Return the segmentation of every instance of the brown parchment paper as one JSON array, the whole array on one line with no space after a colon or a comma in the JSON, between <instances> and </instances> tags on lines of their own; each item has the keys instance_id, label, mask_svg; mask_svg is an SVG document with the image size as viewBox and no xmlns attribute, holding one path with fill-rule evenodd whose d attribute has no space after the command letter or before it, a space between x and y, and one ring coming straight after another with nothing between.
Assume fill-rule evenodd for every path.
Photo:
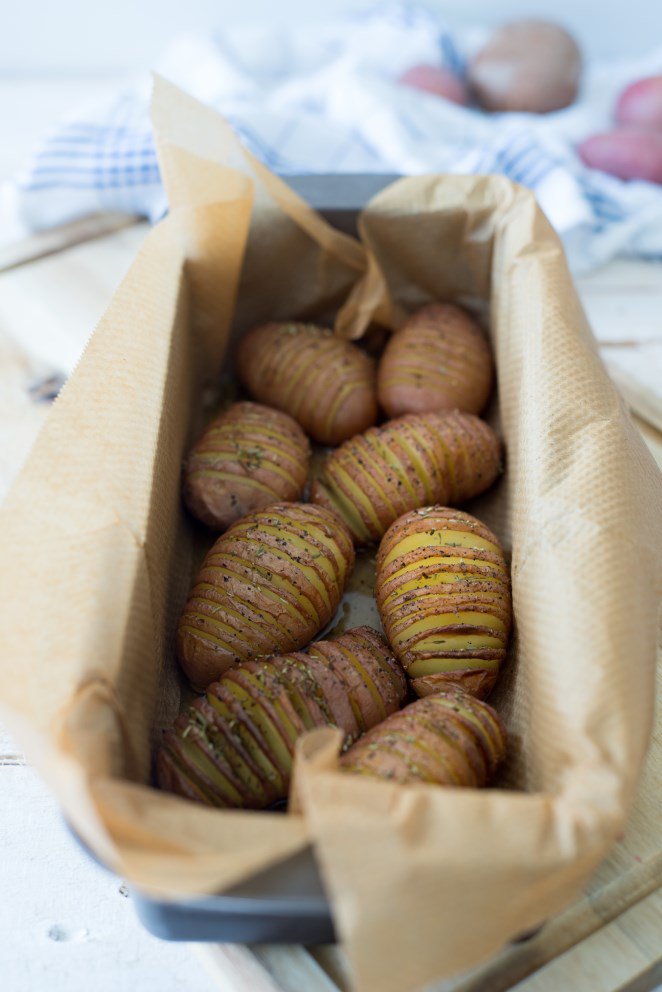
<instances>
[{"instance_id":1,"label":"brown parchment paper","mask_svg":"<svg viewBox=\"0 0 662 992\"><path fill-rule=\"evenodd\" d=\"M662 503L659 473L605 373L574 290L558 240L528 192L499 178L438 176L402 180L379 195L363 213L360 243L334 231L245 150L220 117L157 78L152 117L172 212L149 236L103 318L0 512L1 715L60 800L66 816L97 854L134 883L161 894L219 891L313 843L331 899L336 923L363 992L403 992L478 962L514 935L540 922L572 899L621 829L635 788L650 729L660 566ZM395 328L408 310L433 298L464 302L489 321L498 367L498 413L509 456L504 480L472 508L501 536L512 555L516 633L513 654L493 699L508 723L512 744L502 792L403 787L338 774L334 734L315 734L302 742L296 768L298 812L286 815L212 811L150 788L150 753L161 726L175 715L181 692L172 652L173 627L191 579L193 531L180 506L179 478L182 455L200 424L202 388L217 377L230 336L258 319L337 317L337 333L358 337L372 318Z\"/></svg>"}]
</instances>

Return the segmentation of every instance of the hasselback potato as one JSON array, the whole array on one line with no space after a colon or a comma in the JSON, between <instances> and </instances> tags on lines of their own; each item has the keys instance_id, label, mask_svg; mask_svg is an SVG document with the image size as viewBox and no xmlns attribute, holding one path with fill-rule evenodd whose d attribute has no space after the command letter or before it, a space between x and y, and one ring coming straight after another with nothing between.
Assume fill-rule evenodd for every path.
<instances>
[{"instance_id":1,"label":"hasselback potato","mask_svg":"<svg viewBox=\"0 0 662 992\"><path fill-rule=\"evenodd\" d=\"M476 696L485 697L491 690L506 652L512 617L509 571L499 541L485 525L470 515L447 507L431 506L405 514L391 526L381 542L377 557L376 578L376 598L381 619L390 644L409 676L418 695L424 695L457 684Z\"/></svg>"},{"instance_id":2,"label":"hasselback potato","mask_svg":"<svg viewBox=\"0 0 662 992\"><path fill-rule=\"evenodd\" d=\"M408 511L425 505L462 502L477 495L491 485L500 471L501 447L498 437L486 423L469 414L455 412L448 414L431 413L405 416L370 429L346 442L328 456L311 491L311 501L333 510L346 522L357 544L367 544L379 540L393 521Z\"/></svg>"},{"instance_id":3,"label":"hasselback potato","mask_svg":"<svg viewBox=\"0 0 662 992\"><path fill-rule=\"evenodd\" d=\"M494 373L490 345L479 325L466 311L452 304L434 303L420 309L409 318L400 330L393 334L385 350L378 367L378 396L380 405L390 418L404 414L458 409L470 413L480 413L489 399Z\"/></svg>"},{"instance_id":4,"label":"hasselback potato","mask_svg":"<svg viewBox=\"0 0 662 992\"><path fill-rule=\"evenodd\" d=\"M304 323L272 323L255 327L241 338L237 351L237 371L244 386L255 399L290 414L316 442L326 445L335 445L374 424L377 418L375 363L371 358L354 345L336 336L331 330Z\"/></svg>"},{"instance_id":5,"label":"hasselback potato","mask_svg":"<svg viewBox=\"0 0 662 992\"><path fill-rule=\"evenodd\" d=\"M189 455L184 470L184 498L192 513L210 527L222 531L241 517L280 500L297 500L301 498L306 481L310 454L310 444L301 427L287 414L253 402L236 402L209 424Z\"/></svg>"},{"instance_id":6,"label":"hasselback potato","mask_svg":"<svg viewBox=\"0 0 662 992\"><path fill-rule=\"evenodd\" d=\"M354 551L349 533L338 517L324 508L301 503L282 503L243 517L217 540L206 556L179 621L177 640L179 661L194 686L203 688L235 663L303 647L333 618L354 563Z\"/></svg>"},{"instance_id":7,"label":"hasselback potato","mask_svg":"<svg viewBox=\"0 0 662 992\"><path fill-rule=\"evenodd\" d=\"M454 505L474 498L492 485L501 471L502 446L498 437L485 421L471 414L456 411L449 414L429 415L432 427L443 452L448 490L446 497L438 502Z\"/></svg>"},{"instance_id":8,"label":"hasselback potato","mask_svg":"<svg viewBox=\"0 0 662 992\"><path fill-rule=\"evenodd\" d=\"M350 630L334 641L319 641L303 652L243 664L231 670L207 689L165 734L157 759L157 777L161 787L207 804L224 807L261 808L288 795L295 742L302 733L315 727L338 726L350 742L398 709L406 693L406 679L383 637L367 626Z\"/></svg>"},{"instance_id":9,"label":"hasselback potato","mask_svg":"<svg viewBox=\"0 0 662 992\"><path fill-rule=\"evenodd\" d=\"M416 701L375 727L350 748L341 759L341 769L348 772L391 780L402 784L425 783L449 786L481 787L486 784L505 755L507 739L504 725L493 708L459 689L451 689Z\"/></svg>"}]
</instances>

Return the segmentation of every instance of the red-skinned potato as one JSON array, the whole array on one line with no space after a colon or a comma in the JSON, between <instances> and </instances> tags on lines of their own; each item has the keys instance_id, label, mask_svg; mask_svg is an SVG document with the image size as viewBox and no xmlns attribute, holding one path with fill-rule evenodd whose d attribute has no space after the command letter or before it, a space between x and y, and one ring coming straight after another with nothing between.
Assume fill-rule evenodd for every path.
<instances>
[{"instance_id":1,"label":"red-skinned potato","mask_svg":"<svg viewBox=\"0 0 662 992\"><path fill-rule=\"evenodd\" d=\"M397 417L403 414L457 410L479 414L488 401L494 376L493 362L489 342L474 318L463 309L452 304L435 303L426 306L411 315L404 325L390 339L378 366L378 397L380 405L389 417Z\"/></svg>"},{"instance_id":2,"label":"red-skinned potato","mask_svg":"<svg viewBox=\"0 0 662 992\"><path fill-rule=\"evenodd\" d=\"M505 756L507 740L506 729L493 707L456 689L420 699L384 720L350 748L340 760L340 767L345 772L384 779L400 784L429 784L458 787L481 787L486 785Z\"/></svg>"},{"instance_id":3,"label":"red-skinned potato","mask_svg":"<svg viewBox=\"0 0 662 992\"><path fill-rule=\"evenodd\" d=\"M377 408L374 361L357 347L334 334L331 330L305 323L270 323L254 328L241 338L237 351L237 370L242 383L255 399L290 414L314 440L321 444L333 446L374 424L377 418Z\"/></svg>"},{"instance_id":4,"label":"red-skinned potato","mask_svg":"<svg viewBox=\"0 0 662 992\"><path fill-rule=\"evenodd\" d=\"M350 533L338 517L322 507L298 503L282 503L243 517L220 537L207 554L179 621L177 643L180 664L194 687L203 688L235 664L272 654L298 650L310 642L333 618L354 564L354 554Z\"/></svg>"},{"instance_id":5,"label":"red-skinned potato","mask_svg":"<svg viewBox=\"0 0 662 992\"><path fill-rule=\"evenodd\" d=\"M411 414L385 423L349 440L328 456L311 490L311 500L337 513L350 530L357 546L377 542L393 522L407 511L434 503L459 503L472 498L489 487L499 474L501 465L501 444L493 430L476 416L455 411L451 413Z\"/></svg>"},{"instance_id":6,"label":"red-skinned potato","mask_svg":"<svg viewBox=\"0 0 662 992\"><path fill-rule=\"evenodd\" d=\"M406 695L406 679L383 637L367 626L349 630L335 641L318 641L303 652L243 664L229 671L178 717L173 728L166 731L157 758L158 785L169 791L213 806L259 809L287 796L296 741L305 732L316 727L337 726L344 732L347 744L397 710Z\"/></svg>"},{"instance_id":7,"label":"red-skinned potato","mask_svg":"<svg viewBox=\"0 0 662 992\"><path fill-rule=\"evenodd\" d=\"M427 695L455 685L483 699L492 689L505 656L512 620L509 570L499 541L485 525L470 515L447 507L433 506L411 512L398 519L385 534L378 551L375 589L378 608L388 640L411 680L414 691L419 695Z\"/></svg>"},{"instance_id":8,"label":"red-skinned potato","mask_svg":"<svg viewBox=\"0 0 662 992\"><path fill-rule=\"evenodd\" d=\"M597 169L625 180L641 179L654 183L662 183L662 131L648 131L624 127L587 138L579 144L577 150L584 164L591 168Z\"/></svg>"},{"instance_id":9,"label":"red-skinned potato","mask_svg":"<svg viewBox=\"0 0 662 992\"><path fill-rule=\"evenodd\" d=\"M650 130L662 130L662 75L655 75L637 81L627 86L618 99L615 110L615 117L618 123Z\"/></svg>"},{"instance_id":10,"label":"red-skinned potato","mask_svg":"<svg viewBox=\"0 0 662 992\"><path fill-rule=\"evenodd\" d=\"M468 78L471 91L479 105L489 111L547 113L565 108L576 100L582 69L581 52L574 38L559 25L548 21L531 19L512 22L496 30L488 42L469 62Z\"/></svg>"},{"instance_id":11,"label":"red-skinned potato","mask_svg":"<svg viewBox=\"0 0 662 992\"><path fill-rule=\"evenodd\" d=\"M216 530L224 530L241 517L280 500L295 501L301 498L306 482L310 453L310 444L302 429L289 415L257 403L239 402L233 404L208 426L189 454L184 471L183 490L187 506L198 519Z\"/></svg>"},{"instance_id":12,"label":"red-skinned potato","mask_svg":"<svg viewBox=\"0 0 662 992\"><path fill-rule=\"evenodd\" d=\"M466 88L460 79L449 70L445 68L428 64L418 64L411 67L398 77L399 83L410 87L447 100L460 105L465 105L469 101Z\"/></svg>"}]
</instances>

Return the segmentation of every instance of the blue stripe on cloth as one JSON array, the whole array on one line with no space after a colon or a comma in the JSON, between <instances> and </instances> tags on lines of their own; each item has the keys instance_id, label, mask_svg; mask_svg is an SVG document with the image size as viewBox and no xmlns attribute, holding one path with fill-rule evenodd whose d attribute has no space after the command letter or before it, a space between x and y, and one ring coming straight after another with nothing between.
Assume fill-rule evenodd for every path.
<instances>
[{"instance_id":1,"label":"blue stripe on cloth","mask_svg":"<svg viewBox=\"0 0 662 992\"><path fill-rule=\"evenodd\" d=\"M76 152L76 156L82 159L99 159L103 158L118 159L145 156L155 156L154 146L150 144L142 147L110 148L99 148L94 146L82 147ZM73 151L69 148L57 148L50 148L42 153L40 157L44 162L61 159L71 161ZM41 163L38 167L42 167Z\"/></svg>"},{"instance_id":2,"label":"blue stripe on cloth","mask_svg":"<svg viewBox=\"0 0 662 992\"><path fill-rule=\"evenodd\" d=\"M463 77L466 72L466 63L456 46L450 34L446 30L442 30L438 39L438 45L443 64L456 76Z\"/></svg>"},{"instance_id":3,"label":"blue stripe on cloth","mask_svg":"<svg viewBox=\"0 0 662 992\"><path fill-rule=\"evenodd\" d=\"M100 187L99 182L69 182L65 181L32 183L17 180L17 187L26 192L32 192L61 189L65 190L95 190L101 192L105 189L117 190L126 188L151 187L159 183L155 179L142 179L138 181L130 180L126 181L111 181Z\"/></svg>"}]
</instances>

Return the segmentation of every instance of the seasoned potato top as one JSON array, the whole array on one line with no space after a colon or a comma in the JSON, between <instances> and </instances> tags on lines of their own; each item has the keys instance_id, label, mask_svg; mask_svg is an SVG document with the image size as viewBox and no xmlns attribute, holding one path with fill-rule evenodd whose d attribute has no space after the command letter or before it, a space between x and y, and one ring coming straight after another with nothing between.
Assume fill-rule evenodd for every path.
<instances>
[{"instance_id":1,"label":"seasoned potato top","mask_svg":"<svg viewBox=\"0 0 662 992\"><path fill-rule=\"evenodd\" d=\"M475 319L463 309L451 304L435 303L422 308L411 316L399 331L392 335L380 362L378 372L378 391L379 403L389 416L394 417L407 413L458 410L476 414L481 412L489 398L493 377L493 363L489 342Z\"/></svg>"},{"instance_id":2,"label":"seasoned potato top","mask_svg":"<svg viewBox=\"0 0 662 992\"><path fill-rule=\"evenodd\" d=\"M309 441L298 423L287 414L263 405L250 402L236 402L209 425L190 453L184 472L184 496L189 509L206 524L221 531L244 515L278 501L300 499L306 482L310 451Z\"/></svg>"},{"instance_id":3,"label":"seasoned potato top","mask_svg":"<svg viewBox=\"0 0 662 992\"><path fill-rule=\"evenodd\" d=\"M375 367L373 360L357 347L335 335L331 330L304 323L270 323L255 328L243 336L237 349L237 370L242 383L257 400L291 414L314 440L322 444L336 445L374 423L377 418Z\"/></svg>"},{"instance_id":4,"label":"seasoned potato top","mask_svg":"<svg viewBox=\"0 0 662 992\"><path fill-rule=\"evenodd\" d=\"M166 732L157 760L158 783L164 788L211 805L226 807L262 808L287 795L297 739L310 728L329 726L340 727L348 743L398 709L406 694L406 679L384 638L367 626L347 631L336 640L314 642L307 651L240 664L211 685L175 723L174 728Z\"/></svg>"},{"instance_id":5,"label":"seasoned potato top","mask_svg":"<svg viewBox=\"0 0 662 992\"><path fill-rule=\"evenodd\" d=\"M379 540L393 521L409 510L435 503L444 504L462 502L475 496L490 486L500 472L501 446L498 438L488 425L473 415L454 412L410 415L395 419L348 440L329 455L312 487L312 502L332 508L347 524L357 544L367 544Z\"/></svg>"},{"instance_id":6,"label":"seasoned potato top","mask_svg":"<svg viewBox=\"0 0 662 992\"><path fill-rule=\"evenodd\" d=\"M375 727L348 750L341 760L341 767L344 771L381 778L404 784L424 783L460 787L481 787L487 783L504 757L506 749L506 730L496 711L487 704L458 689L451 689L416 701Z\"/></svg>"},{"instance_id":7,"label":"seasoned potato top","mask_svg":"<svg viewBox=\"0 0 662 992\"><path fill-rule=\"evenodd\" d=\"M499 541L485 525L468 514L445 507L434 506L414 511L398 519L384 535L377 557L376 597L381 618L390 643L412 680L414 689L422 695L456 682L478 695L485 695L493 685L505 655L511 622L511 605L509 571Z\"/></svg>"},{"instance_id":8,"label":"seasoned potato top","mask_svg":"<svg viewBox=\"0 0 662 992\"><path fill-rule=\"evenodd\" d=\"M219 538L207 554L180 620L178 631L178 650L181 664L194 686L204 687L235 663L279 652L296 650L309 642L333 618L354 563L353 545L347 529L334 514L321 507L297 503L278 504L244 517Z\"/></svg>"}]
</instances>

